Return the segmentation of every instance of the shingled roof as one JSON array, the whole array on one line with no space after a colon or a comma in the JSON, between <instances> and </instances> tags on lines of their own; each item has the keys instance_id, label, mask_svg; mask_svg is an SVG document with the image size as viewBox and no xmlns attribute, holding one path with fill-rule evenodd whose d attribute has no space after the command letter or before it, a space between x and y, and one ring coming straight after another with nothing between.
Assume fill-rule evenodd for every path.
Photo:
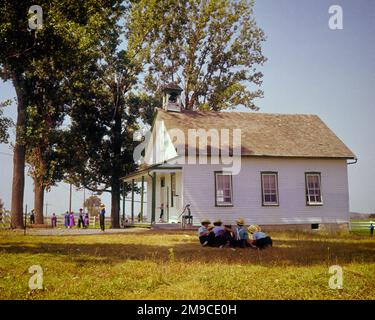
<instances>
[{"instance_id":1,"label":"shingled roof","mask_svg":"<svg viewBox=\"0 0 375 320\"><path fill-rule=\"evenodd\" d=\"M277 114L250 112L230 112L196 111L170 112L160 109L158 109L156 120L164 121L167 130L178 128L182 130L187 135L189 129L228 129L231 131L237 128L241 129L241 155L246 156L293 157L316 158L332 158L355 159L356 157L346 145L327 127L319 117L315 115L295 114Z\"/></svg>"}]
</instances>

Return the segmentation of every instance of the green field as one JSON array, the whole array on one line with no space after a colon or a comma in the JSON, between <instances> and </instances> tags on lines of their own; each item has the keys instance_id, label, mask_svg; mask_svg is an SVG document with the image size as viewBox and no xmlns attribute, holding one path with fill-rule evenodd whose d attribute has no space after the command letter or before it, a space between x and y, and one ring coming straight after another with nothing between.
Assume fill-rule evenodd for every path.
<instances>
[{"instance_id":1,"label":"green field","mask_svg":"<svg viewBox=\"0 0 375 320\"><path fill-rule=\"evenodd\" d=\"M355 234L364 235L368 235L370 234L370 230L369 227L370 223L374 223L375 226L375 219L373 220L351 220L350 224L351 228L351 233Z\"/></svg>"},{"instance_id":2,"label":"green field","mask_svg":"<svg viewBox=\"0 0 375 320\"><path fill-rule=\"evenodd\" d=\"M236 249L203 248L199 245L195 233L176 231L165 232L140 229L120 234L112 234L68 236L23 236L22 232L0 231L0 299L375 299L375 240L363 235L332 235L293 233L272 233L275 244L273 248L262 251L247 249ZM28 270L31 265L41 265L44 275L43 290L29 290L28 283L30 276ZM330 275L327 271L331 265L340 265L343 269L343 289L330 289L328 285Z\"/></svg>"}]
</instances>

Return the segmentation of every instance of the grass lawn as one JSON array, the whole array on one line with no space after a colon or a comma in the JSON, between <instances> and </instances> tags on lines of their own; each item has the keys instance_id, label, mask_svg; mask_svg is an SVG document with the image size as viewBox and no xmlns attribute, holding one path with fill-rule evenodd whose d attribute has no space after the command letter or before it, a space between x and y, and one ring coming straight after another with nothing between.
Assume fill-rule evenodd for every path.
<instances>
[{"instance_id":1,"label":"grass lawn","mask_svg":"<svg viewBox=\"0 0 375 320\"><path fill-rule=\"evenodd\" d=\"M334 236L297 233L273 233L274 247L260 252L249 249L236 249L203 248L199 245L195 233L175 231L152 231L146 229L119 234L84 235L80 236L23 236L22 232L0 231L0 299L375 299L375 240L363 235L338 235ZM44 289L30 291L28 284L30 276L27 269L33 265L41 265L44 273ZM343 267L344 281L342 290L331 290L328 285L329 275L328 270L329 266L338 264Z\"/></svg>"}]
</instances>

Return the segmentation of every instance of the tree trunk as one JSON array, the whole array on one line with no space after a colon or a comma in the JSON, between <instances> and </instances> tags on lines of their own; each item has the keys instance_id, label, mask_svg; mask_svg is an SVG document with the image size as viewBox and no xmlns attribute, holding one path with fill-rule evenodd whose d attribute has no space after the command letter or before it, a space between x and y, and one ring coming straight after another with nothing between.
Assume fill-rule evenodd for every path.
<instances>
[{"instance_id":1,"label":"tree trunk","mask_svg":"<svg viewBox=\"0 0 375 320\"><path fill-rule=\"evenodd\" d=\"M111 228L120 228L120 182L118 177L114 176L113 178L112 176L111 195Z\"/></svg>"},{"instance_id":2,"label":"tree trunk","mask_svg":"<svg viewBox=\"0 0 375 320\"><path fill-rule=\"evenodd\" d=\"M120 179L119 174L121 171L121 165L122 159L121 155L122 137L122 118L124 110L120 107L117 107L114 119L115 121L112 131L113 138L112 147L113 154L112 165L111 190L111 228L120 228L120 206L121 196L120 183Z\"/></svg>"},{"instance_id":3,"label":"tree trunk","mask_svg":"<svg viewBox=\"0 0 375 320\"><path fill-rule=\"evenodd\" d=\"M13 84L15 88L17 97L17 108L16 137L13 153L13 175L12 188L11 211L11 228L23 228L24 224L23 219L23 209L24 191L25 175L24 171L25 167L25 157L26 149L24 141L24 134L26 123L25 89L21 74L15 74L13 77Z\"/></svg>"},{"instance_id":4,"label":"tree trunk","mask_svg":"<svg viewBox=\"0 0 375 320\"><path fill-rule=\"evenodd\" d=\"M38 179L34 179L34 202L35 218L36 224L43 224L44 222L43 210L44 202L44 187L36 180Z\"/></svg>"}]
</instances>

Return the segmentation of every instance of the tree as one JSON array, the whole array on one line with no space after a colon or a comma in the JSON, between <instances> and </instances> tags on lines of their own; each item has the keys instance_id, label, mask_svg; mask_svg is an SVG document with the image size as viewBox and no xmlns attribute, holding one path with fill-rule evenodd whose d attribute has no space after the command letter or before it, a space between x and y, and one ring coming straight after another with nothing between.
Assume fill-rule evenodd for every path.
<instances>
[{"instance_id":1,"label":"tree","mask_svg":"<svg viewBox=\"0 0 375 320\"><path fill-rule=\"evenodd\" d=\"M38 77L34 77L34 89L33 96L27 109L27 121L25 139L27 142L26 157L26 161L29 167L29 175L33 178L34 184L34 207L36 218L36 224L44 224L43 208L44 204L44 192L49 190L56 182L61 180L63 176L63 168L61 164L57 147L61 136L61 131L59 128L63 123L66 113L63 108L69 96L68 87L66 81L69 77L69 74L64 74L64 77L56 73L49 64L46 64L38 66Z\"/></svg>"},{"instance_id":2,"label":"tree","mask_svg":"<svg viewBox=\"0 0 375 320\"><path fill-rule=\"evenodd\" d=\"M97 196L96 195L92 195L85 200L84 207L88 209L89 216L98 216L99 214L99 208L101 203L101 199Z\"/></svg>"},{"instance_id":3,"label":"tree","mask_svg":"<svg viewBox=\"0 0 375 320\"><path fill-rule=\"evenodd\" d=\"M256 24L253 12L253 1L245 0L183 0L179 1L167 0L140 0L132 8L132 18L129 23L130 29L142 30L139 34L135 33L130 35L129 43L136 48L142 43L143 53L142 59L146 59L149 65L145 79L145 87L151 92L157 92L163 83L174 81L180 83L184 90L186 109L220 110L233 108L239 105L256 110L254 99L262 96L263 92L258 88L261 84L262 73L257 70L257 66L262 65L266 60L262 53L261 45L265 38L263 31Z\"/></svg>"},{"instance_id":4,"label":"tree","mask_svg":"<svg viewBox=\"0 0 375 320\"><path fill-rule=\"evenodd\" d=\"M90 0L80 3L68 0L44 0L38 1L38 5L43 9L43 21L42 28L28 29L29 9L35 2L22 0L3 0L0 9L0 15L2 19L0 23L0 77L4 80L11 80L15 88L17 99L17 110L16 139L14 147L13 168L12 199L11 209L12 215L12 227L23 227L22 213L23 209L24 174L26 147L27 107L37 103L35 97L36 85L43 76L44 67L39 67L48 65L56 77L63 80L67 74L80 66L84 66L87 60L96 55L97 48L100 43L101 36L110 31L108 28L116 11L121 5L121 0Z\"/></svg>"},{"instance_id":5,"label":"tree","mask_svg":"<svg viewBox=\"0 0 375 320\"><path fill-rule=\"evenodd\" d=\"M132 51L127 50L128 40L121 45L121 38L123 34L123 27L118 23L107 36L103 42L100 58L83 72L78 75L72 86L72 91L74 95L70 109L71 124L70 131L66 133L64 146L68 149L66 151L70 156L66 165L69 169L67 179L79 187L83 186L91 191L111 193L111 228L120 228L120 208L121 194L130 190L130 185L121 185L120 178L135 170L137 166L133 159L133 150L137 144L133 139L133 134L140 126L140 117L149 118L151 113L150 108L153 98L148 95L140 93L137 89L140 73L145 62L142 58L138 59L142 51L142 41L150 30L127 29L126 37L136 39L128 35L137 34L137 42L131 45ZM131 2L125 13L129 19L130 8L137 2Z\"/></svg>"},{"instance_id":6,"label":"tree","mask_svg":"<svg viewBox=\"0 0 375 320\"><path fill-rule=\"evenodd\" d=\"M12 125L13 127L13 121L9 118L3 116L3 108L9 105L10 103L9 99L8 101L0 102L0 143L8 143L9 136L8 131L8 130Z\"/></svg>"},{"instance_id":7,"label":"tree","mask_svg":"<svg viewBox=\"0 0 375 320\"><path fill-rule=\"evenodd\" d=\"M117 51L117 42L112 38L108 43L101 59L90 67L82 76L80 80L76 80L73 90L76 94L70 113L71 121L70 132L66 134L66 140L64 144L68 149L70 155L67 166L71 168L68 179L78 186L83 186L91 191L111 193L111 228L119 228L121 188L120 178L136 169L136 165L133 160L133 150L137 144L133 140L133 132L138 129L138 118L140 114L140 109L138 103L139 99L131 91L136 82L136 76L139 69L129 61L126 51Z\"/></svg>"}]
</instances>

